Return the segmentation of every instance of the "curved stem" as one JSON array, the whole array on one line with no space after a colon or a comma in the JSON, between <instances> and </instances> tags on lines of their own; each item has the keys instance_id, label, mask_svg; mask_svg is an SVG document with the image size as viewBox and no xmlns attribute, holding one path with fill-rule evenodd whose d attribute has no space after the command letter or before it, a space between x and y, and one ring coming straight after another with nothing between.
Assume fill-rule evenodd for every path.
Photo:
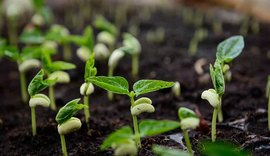
<instances>
[{"instance_id":1,"label":"curved stem","mask_svg":"<svg viewBox=\"0 0 270 156\"><path fill-rule=\"evenodd\" d=\"M133 124L135 136L135 142L137 146L137 148L141 148L141 143L139 130L137 116L133 115L132 116ZM130 96L131 107L135 106L134 105L134 96Z\"/></svg>"},{"instance_id":2,"label":"curved stem","mask_svg":"<svg viewBox=\"0 0 270 156\"><path fill-rule=\"evenodd\" d=\"M25 104L26 103L28 99L27 89L26 84L26 80L25 73L23 72L19 72L20 81L20 85L22 100Z\"/></svg>"},{"instance_id":3,"label":"curved stem","mask_svg":"<svg viewBox=\"0 0 270 156\"><path fill-rule=\"evenodd\" d=\"M89 103L89 96L84 96L84 103L87 107L84 108L85 119L88 129L89 127L90 113L89 108L90 110Z\"/></svg>"},{"instance_id":4,"label":"curved stem","mask_svg":"<svg viewBox=\"0 0 270 156\"><path fill-rule=\"evenodd\" d=\"M49 97L51 102L50 107L52 110L56 110L56 107L54 93L54 89L53 85L50 85L49 88Z\"/></svg>"},{"instance_id":5,"label":"curved stem","mask_svg":"<svg viewBox=\"0 0 270 156\"><path fill-rule=\"evenodd\" d=\"M222 99L221 101L222 97L219 97L220 105L219 103L218 112L218 120L219 122L223 122L223 117L222 104Z\"/></svg>"},{"instance_id":6,"label":"curved stem","mask_svg":"<svg viewBox=\"0 0 270 156\"><path fill-rule=\"evenodd\" d=\"M12 18L8 18L7 25L8 23L8 30L9 42L12 46L13 45L17 46L17 41L18 43L17 38L17 17L10 17Z\"/></svg>"},{"instance_id":7,"label":"curved stem","mask_svg":"<svg viewBox=\"0 0 270 156\"><path fill-rule=\"evenodd\" d=\"M36 129L36 116L35 107L31 107L31 113L32 127L32 135L35 136L37 132Z\"/></svg>"},{"instance_id":8,"label":"curved stem","mask_svg":"<svg viewBox=\"0 0 270 156\"><path fill-rule=\"evenodd\" d=\"M135 54L137 55L132 55L132 76L134 79L138 76L139 68L139 54Z\"/></svg>"},{"instance_id":9,"label":"curved stem","mask_svg":"<svg viewBox=\"0 0 270 156\"><path fill-rule=\"evenodd\" d=\"M211 126L212 131L211 132L212 142L215 142L216 138L216 123L218 111L218 108L214 108L214 110L212 118L212 128Z\"/></svg>"},{"instance_id":10,"label":"curved stem","mask_svg":"<svg viewBox=\"0 0 270 156\"><path fill-rule=\"evenodd\" d=\"M61 142L62 152L63 156L67 156L67 150L66 146L65 137L64 135L60 135Z\"/></svg>"},{"instance_id":11,"label":"curved stem","mask_svg":"<svg viewBox=\"0 0 270 156\"><path fill-rule=\"evenodd\" d=\"M187 130L183 130L184 137L187 149L190 155L191 156L193 156L193 152L190 141L189 137L188 132Z\"/></svg>"}]
</instances>

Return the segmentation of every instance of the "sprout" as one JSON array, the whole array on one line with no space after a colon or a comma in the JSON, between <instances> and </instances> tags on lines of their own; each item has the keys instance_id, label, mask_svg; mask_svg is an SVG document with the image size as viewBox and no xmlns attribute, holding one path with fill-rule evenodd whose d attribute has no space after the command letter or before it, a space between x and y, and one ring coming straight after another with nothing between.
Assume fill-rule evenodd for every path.
<instances>
[{"instance_id":1,"label":"sprout","mask_svg":"<svg viewBox=\"0 0 270 156\"><path fill-rule=\"evenodd\" d=\"M188 132L188 130L192 129L196 129L199 125L200 120L199 119L195 113L191 110L187 108L182 107L178 109L178 114L180 121L180 126L183 131L184 137L186 143L187 149L190 155L192 156L193 154L193 153L189 137Z\"/></svg>"},{"instance_id":2,"label":"sprout","mask_svg":"<svg viewBox=\"0 0 270 156\"><path fill-rule=\"evenodd\" d=\"M22 62L19 66L19 71L21 72L25 72L33 68L39 68L41 65L40 61L36 59L28 59L30 60L26 60Z\"/></svg>"},{"instance_id":3,"label":"sprout","mask_svg":"<svg viewBox=\"0 0 270 156\"><path fill-rule=\"evenodd\" d=\"M29 105L31 109L32 128L32 132L33 136L35 136L37 132L36 131L36 114L35 110L36 106L38 106L49 107L50 103L50 100L46 95L38 93L45 89L50 85L54 83L55 83L56 80L48 80L50 79L44 80L44 70L40 70L34 78L33 78L28 87L28 92L31 97L29 103Z\"/></svg>"},{"instance_id":4,"label":"sprout","mask_svg":"<svg viewBox=\"0 0 270 156\"><path fill-rule=\"evenodd\" d=\"M79 50L78 48L76 53L77 55L82 61L86 62L89 58L91 54L91 52L89 48L83 46L79 48Z\"/></svg>"},{"instance_id":5,"label":"sprout","mask_svg":"<svg viewBox=\"0 0 270 156\"><path fill-rule=\"evenodd\" d=\"M114 37L111 33L104 31L102 32L100 32L97 36L97 40L99 43L103 43L107 45L108 45L108 46L110 50L114 48L113 47L115 44L116 40L115 35Z\"/></svg>"},{"instance_id":6,"label":"sprout","mask_svg":"<svg viewBox=\"0 0 270 156\"><path fill-rule=\"evenodd\" d=\"M209 89L205 91L203 91L202 95L201 93L201 98L207 100L210 104L212 106L215 108L218 108L220 104L219 96L214 89Z\"/></svg>"},{"instance_id":7,"label":"sprout","mask_svg":"<svg viewBox=\"0 0 270 156\"><path fill-rule=\"evenodd\" d=\"M175 97L179 97L181 93L181 87L179 82L177 80L172 88L172 92Z\"/></svg>"},{"instance_id":8,"label":"sprout","mask_svg":"<svg viewBox=\"0 0 270 156\"><path fill-rule=\"evenodd\" d=\"M208 35L208 31L206 29L200 28L196 30L193 37L190 42L189 46L189 50L188 51L190 56L192 56L196 55L196 54L198 50L198 44L204 40Z\"/></svg>"},{"instance_id":9,"label":"sprout","mask_svg":"<svg viewBox=\"0 0 270 156\"><path fill-rule=\"evenodd\" d=\"M158 28L157 29L148 31L146 35L146 39L148 43L160 43L164 42L165 38L165 32L164 28L160 27Z\"/></svg>"},{"instance_id":10,"label":"sprout","mask_svg":"<svg viewBox=\"0 0 270 156\"><path fill-rule=\"evenodd\" d=\"M48 79L52 80L56 79L56 82L59 83L68 83L70 82L70 78L68 73L63 71L56 71L52 73L51 73L48 78Z\"/></svg>"},{"instance_id":11,"label":"sprout","mask_svg":"<svg viewBox=\"0 0 270 156\"><path fill-rule=\"evenodd\" d=\"M95 64L95 58L94 60L95 55L94 54L96 53L92 53L90 57L86 63L85 68L84 78L84 82L81 86L80 89L80 93L84 98L84 103L87 107L84 108L85 120L86 123L89 128L90 113L89 108L89 95L93 93L94 91L94 87L92 83L87 79L93 77L96 75L97 71L96 67L94 66Z\"/></svg>"},{"instance_id":12,"label":"sprout","mask_svg":"<svg viewBox=\"0 0 270 156\"><path fill-rule=\"evenodd\" d=\"M100 60L104 60L108 59L110 55L110 51L109 50L104 44L100 43L99 43L95 45L94 50L95 55L95 59Z\"/></svg>"},{"instance_id":13,"label":"sprout","mask_svg":"<svg viewBox=\"0 0 270 156\"><path fill-rule=\"evenodd\" d=\"M266 98L268 98L268 128L270 131L270 76L269 74L268 78L266 90Z\"/></svg>"},{"instance_id":14,"label":"sprout","mask_svg":"<svg viewBox=\"0 0 270 156\"><path fill-rule=\"evenodd\" d=\"M134 83L133 87L133 91L129 91L129 86L128 82L125 78L117 76L115 77L111 77L97 76L95 77L91 77L87 79L90 82L108 91L118 94L123 94L129 96L131 105L131 113L133 121L133 125L135 134L134 138L137 146L139 148L141 147L140 136L140 134L138 126L137 115L138 115L144 112L154 112L154 108L150 99L148 98L141 98L135 101L134 99L135 95L136 97L143 94L156 91L162 89L171 87L175 84L173 82L169 82L158 80L140 80Z\"/></svg>"},{"instance_id":15,"label":"sprout","mask_svg":"<svg viewBox=\"0 0 270 156\"><path fill-rule=\"evenodd\" d=\"M64 156L67 156L67 151L65 139L65 135L80 129L81 125L82 125L80 119L73 117L74 114L76 114L76 112L88 106L86 106L82 104L78 104L78 102L81 100L79 99L74 99L61 108L60 109L57 114L55 120L57 121L58 125L57 129L60 136L61 142L62 152Z\"/></svg>"},{"instance_id":16,"label":"sprout","mask_svg":"<svg viewBox=\"0 0 270 156\"><path fill-rule=\"evenodd\" d=\"M114 155L117 156L133 155L137 155L138 151L137 147L134 141L132 140L126 140L128 141L123 141L123 143L116 144L114 143L113 142L112 147L114 150Z\"/></svg>"},{"instance_id":17,"label":"sprout","mask_svg":"<svg viewBox=\"0 0 270 156\"><path fill-rule=\"evenodd\" d=\"M37 26L44 26L44 25L52 22L53 16L52 12L49 7L46 6L44 2L44 0L33 0L34 7L35 9L35 13L31 20L32 23Z\"/></svg>"}]
</instances>

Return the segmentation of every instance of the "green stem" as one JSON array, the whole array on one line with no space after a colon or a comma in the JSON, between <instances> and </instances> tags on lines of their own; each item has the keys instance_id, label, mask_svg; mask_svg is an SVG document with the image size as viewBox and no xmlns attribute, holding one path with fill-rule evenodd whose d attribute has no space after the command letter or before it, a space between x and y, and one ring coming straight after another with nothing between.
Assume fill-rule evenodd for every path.
<instances>
[{"instance_id":1,"label":"green stem","mask_svg":"<svg viewBox=\"0 0 270 156\"><path fill-rule=\"evenodd\" d=\"M67 150L66 145L65 136L64 135L60 135L61 142L62 152L63 156L67 156Z\"/></svg>"},{"instance_id":2,"label":"green stem","mask_svg":"<svg viewBox=\"0 0 270 156\"><path fill-rule=\"evenodd\" d=\"M90 114L89 107L89 96L84 96L84 103L87 107L84 108L85 119L88 129L89 127Z\"/></svg>"},{"instance_id":3,"label":"green stem","mask_svg":"<svg viewBox=\"0 0 270 156\"><path fill-rule=\"evenodd\" d=\"M114 97L113 93L109 91L107 93L109 101L113 101ZM110 67L109 66L108 76L113 76L114 69Z\"/></svg>"},{"instance_id":4,"label":"green stem","mask_svg":"<svg viewBox=\"0 0 270 156\"><path fill-rule=\"evenodd\" d=\"M13 45L17 46L17 41L18 43L17 38L17 17L12 17L8 19L8 24L7 22L8 26L8 30L9 42L12 46Z\"/></svg>"},{"instance_id":5,"label":"green stem","mask_svg":"<svg viewBox=\"0 0 270 156\"><path fill-rule=\"evenodd\" d=\"M138 76L139 68L139 54L135 54L137 55L132 55L132 76L134 79Z\"/></svg>"},{"instance_id":6,"label":"green stem","mask_svg":"<svg viewBox=\"0 0 270 156\"><path fill-rule=\"evenodd\" d=\"M31 113L32 127L32 134L34 137L37 133L36 128L36 116L35 107L31 107Z\"/></svg>"},{"instance_id":7,"label":"green stem","mask_svg":"<svg viewBox=\"0 0 270 156\"><path fill-rule=\"evenodd\" d=\"M53 85L50 85L49 88L49 97L51 102L50 107L52 110L56 110L56 107L54 93L54 89Z\"/></svg>"},{"instance_id":8,"label":"green stem","mask_svg":"<svg viewBox=\"0 0 270 156\"><path fill-rule=\"evenodd\" d=\"M222 104L222 99L221 101L222 97L219 97L219 101L220 101L218 109L218 120L219 122L223 122L223 117Z\"/></svg>"},{"instance_id":9,"label":"green stem","mask_svg":"<svg viewBox=\"0 0 270 156\"><path fill-rule=\"evenodd\" d=\"M139 148L141 148L141 143L139 130L137 116L133 115L132 116L134 130L135 136L134 140L135 138L135 142L137 146L137 148L141 149ZM131 107L135 106L134 105L134 95L132 95L131 97L130 95Z\"/></svg>"},{"instance_id":10,"label":"green stem","mask_svg":"<svg viewBox=\"0 0 270 156\"><path fill-rule=\"evenodd\" d=\"M25 73L23 72L19 72L20 82L21 93L22 99L23 102L26 103L28 99L27 89L26 84L26 80Z\"/></svg>"},{"instance_id":11,"label":"green stem","mask_svg":"<svg viewBox=\"0 0 270 156\"><path fill-rule=\"evenodd\" d=\"M212 128L211 126L212 130L211 134L212 140L212 142L215 142L216 138L216 125L218 110L218 108L215 108L213 113L212 122Z\"/></svg>"},{"instance_id":12,"label":"green stem","mask_svg":"<svg viewBox=\"0 0 270 156\"><path fill-rule=\"evenodd\" d=\"M70 45L71 44L65 43L63 45L63 54L64 60L70 61L72 57L72 54Z\"/></svg>"},{"instance_id":13,"label":"green stem","mask_svg":"<svg viewBox=\"0 0 270 156\"><path fill-rule=\"evenodd\" d=\"M187 130L183 130L184 137L186 144L187 149L190 155L191 156L193 156L193 152L190 141L189 137L188 132Z\"/></svg>"},{"instance_id":14,"label":"green stem","mask_svg":"<svg viewBox=\"0 0 270 156\"><path fill-rule=\"evenodd\" d=\"M268 97L268 128L270 131L270 94Z\"/></svg>"},{"instance_id":15,"label":"green stem","mask_svg":"<svg viewBox=\"0 0 270 156\"><path fill-rule=\"evenodd\" d=\"M190 41L189 48L188 52L190 56L192 56L196 55L198 48L198 40L194 38Z\"/></svg>"}]
</instances>

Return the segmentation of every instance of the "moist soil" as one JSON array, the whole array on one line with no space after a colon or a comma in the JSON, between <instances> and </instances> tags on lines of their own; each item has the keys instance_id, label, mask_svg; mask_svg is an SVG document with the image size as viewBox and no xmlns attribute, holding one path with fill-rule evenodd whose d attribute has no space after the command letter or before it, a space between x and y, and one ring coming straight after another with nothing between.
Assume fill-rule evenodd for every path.
<instances>
[{"instance_id":1,"label":"moist soil","mask_svg":"<svg viewBox=\"0 0 270 156\"><path fill-rule=\"evenodd\" d=\"M211 80L201 84L198 80L199 76L194 69L194 63L201 58L205 58L208 62L205 66L205 73L209 72L208 63L214 63L216 46L221 41L230 36L239 34L239 25L224 23L224 32L218 36L213 33L209 24L205 23L204 27L209 30L209 35L199 46L197 56L190 57L187 52L189 42L195 29L191 26L182 23L181 17L176 14L163 11L154 13L148 21L142 22L139 26L141 32L138 37L142 45L142 52L140 58L140 71L138 79L159 79L171 81L179 81L181 85L181 96L176 98L171 94L171 90L167 89L145 95L151 98L156 109L154 113L141 115L138 119L169 119L178 121L177 109L182 106L191 108L197 111L204 120L204 124L196 130L190 132L191 139L195 155L199 155L198 143L211 137L210 130L213 108L204 100L200 98L201 92L212 87ZM245 47L243 53L231 64L232 80L226 83L226 91L223 97L223 104L224 122L217 124L217 139L231 141L256 156L264 156L269 155L270 141L270 133L267 129L267 100L265 96L265 89L267 77L270 72L270 61L267 57L267 52L270 47L270 33L269 26L262 24L260 33L255 35L250 32L245 38ZM0 155L61 155L61 149L60 138L57 132L57 125L55 118L57 112L41 107L37 108L37 136L32 137L30 108L27 104L23 104L20 97L19 77L15 63L3 58L0 62L0 134ZM130 106L129 99L123 95L116 95L114 102L107 101L107 92L96 87L94 93L90 97L90 107L91 115L90 126L89 130L84 122L83 111L79 112L76 116L82 119L83 124L81 129L66 136L67 147L69 155L113 155L113 150L100 151L99 147L104 139L113 131L125 125L133 126L129 110ZM57 107L59 108L72 99L81 97L79 93L79 88L83 81L84 64L74 55L72 62L77 65L77 69L70 71L71 84L57 85L55 89ZM151 151L152 144L159 144L181 149L181 139L171 139L171 135L180 135L182 130L178 129L162 135L142 139L142 148L138 155L154 155ZM146 32L157 27L163 27L166 33L164 42L157 44L146 42ZM117 68L115 74L127 78L130 82L134 82L130 75L130 57L125 57ZM107 75L107 67L106 63L97 62L98 75ZM38 70L27 73L28 83ZM56 55L54 59L60 59L62 55Z\"/></svg>"}]
</instances>

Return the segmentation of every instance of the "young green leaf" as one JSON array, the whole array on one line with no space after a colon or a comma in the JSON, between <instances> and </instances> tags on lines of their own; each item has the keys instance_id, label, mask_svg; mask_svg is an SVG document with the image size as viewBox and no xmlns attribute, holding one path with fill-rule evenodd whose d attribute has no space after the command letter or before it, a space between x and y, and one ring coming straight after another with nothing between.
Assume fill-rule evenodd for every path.
<instances>
[{"instance_id":1,"label":"young green leaf","mask_svg":"<svg viewBox=\"0 0 270 156\"><path fill-rule=\"evenodd\" d=\"M156 145L153 145L152 148L153 153L157 154L159 156L188 156L190 155L186 152L178 149L173 149L168 147Z\"/></svg>"},{"instance_id":2,"label":"young green leaf","mask_svg":"<svg viewBox=\"0 0 270 156\"><path fill-rule=\"evenodd\" d=\"M72 35L68 36L68 40L72 42L73 42L81 47L84 46L90 49L91 52L93 52L94 48L94 40L93 31L91 26L89 26L85 28L83 36L76 35Z\"/></svg>"},{"instance_id":3,"label":"young green leaf","mask_svg":"<svg viewBox=\"0 0 270 156\"><path fill-rule=\"evenodd\" d=\"M222 62L228 63L232 61L232 60L238 56L239 56L242 51L244 47L244 41L242 36L234 36L225 40L218 45L217 50L216 56L218 60L220 60Z\"/></svg>"},{"instance_id":4,"label":"young green leaf","mask_svg":"<svg viewBox=\"0 0 270 156\"><path fill-rule=\"evenodd\" d=\"M91 77L96 76L97 72L97 70L95 66L94 67L95 63L95 53L92 53L90 56L90 57L86 63L85 68L85 70L84 79L87 80L87 78Z\"/></svg>"},{"instance_id":5,"label":"young green leaf","mask_svg":"<svg viewBox=\"0 0 270 156\"><path fill-rule=\"evenodd\" d=\"M133 85L133 89L136 95L136 96L147 93L156 91L162 89L172 87L174 84L174 82L170 82L159 80L140 80L138 81Z\"/></svg>"},{"instance_id":6,"label":"young green leaf","mask_svg":"<svg viewBox=\"0 0 270 156\"><path fill-rule=\"evenodd\" d=\"M116 36L118 32L116 27L108 21L103 17L102 16L98 16L95 18L94 25L95 27L103 31L106 31L114 35L115 36Z\"/></svg>"},{"instance_id":7,"label":"young green leaf","mask_svg":"<svg viewBox=\"0 0 270 156\"><path fill-rule=\"evenodd\" d=\"M27 44L41 44L44 40L44 38L40 30L36 29L32 29L34 30L27 30L23 31L23 32L20 36L19 38L20 42Z\"/></svg>"},{"instance_id":8,"label":"young green leaf","mask_svg":"<svg viewBox=\"0 0 270 156\"><path fill-rule=\"evenodd\" d=\"M220 61L216 61L214 67L211 65L210 66L210 74L212 81L214 87L217 93L217 94L222 95L224 94L225 90L225 82L221 66L219 62Z\"/></svg>"},{"instance_id":9,"label":"young green leaf","mask_svg":"<svg viewBox=\"0 0 270 156\"><path fill-rule=\"evenodd\" d=\"M90 82L108 91L119 94L124 94L129 95L129 86L127 80L125 78L118 76L108 77L102 76L99 76L95 77L91 77L87 79Z\"/></svg>"},{"instance_id":10,"label":"young green leaf","mask_svg":"<svg viewBox=\"0 0 270 156\"><path fill-rule=\"evenodd\" d=\"M41 56L41 48L38 46L27 46L29 47L24 47L21 54L20 53L21 57L21 60L24 61L30 59L35 59L33 58L39 59Z\"/></svg>"},{"instance_id":11,"label":"young green leaf","mask_svg":"<svg viewBox=\"0 0 270 156\"><path fill-rule=\"evenodd\" d=\"M76 64L75 66L74 64L62 61L54 61L56 62L52 62L51 67L50 66L52 72L56 71L63 70L68 70L76 68Z\"/></svg>"},{"instance_id":12,"label":"young green leaf","mask_svg":"<svg viewBox=\"0 0 270 156\"><path fill-rule=\"evenodd\" d=\"M187 118L193 117L197 118L197 116L194 111L191 110L187 108L182 107L178 109L178 115L180 119L181 120Z\"/></svg>"},{"instance_id":13,"label":"young green leaf","mask_svg":"<svg viewBox=\"0 0 270 156\"><path fill-rule=\"evenodd\" d=\"M79 99L75 99L69 102L64 106L61 108L60 109L56 116L55 120L56 120L58 124L62 124L63 123L72 117L75 113L81 109L85 108L86 106L82 104L78 104L78 102L81 100Z\"/></svg>"},{"instance_id":14,"label":"young green leaf","mask_svg":"<svg viewBox=\"0 0 270 156\"><path fill-rule=\"evenodd\" d=\"M126 47L129 49L124 52L126 52L130 54L131 55L135 55L141 52L141 46L139 41L132 35L128 33L124 33L123 35L124 41L123 40L124 47Z\"/></svg>"},{"instance_id":15,"label":"young green leaf","mask_svg":"<svg viewBox=\"0 0 270 156\"><path fill-rule=\"evenodd\" d=\"M127 140L132 139L134 137L133 134L131 127L127 126L125 126L121 128L110 134L103 142L101 146L101 150L104 150L110 147L113 143L117 143Z\"/></svg>"},{"instance_id":16,"label":"young green leaf","mask_svg":"<svg viewBox=\"0 0 270 156\"><path fill-rule=\"evenodd\" d=\"M20 59L20 54L18 48L11 46L7 46L9 47L5 47L4 54L5 56L13 61L16 61Z\"/></svg>"},{"instance_id":17,"label":"young green leaf","mask_svg":"<svg viewBox=\"0 0 270 156\"><path fill-rule=\"evenodd\" d=\"M175 129L179 127L180 126L179 122L168 120L142 120L139 125L140 133L141 137L150 136L161 134Z\"/></svg>"},{"instance_id":18,"label":"young green leaf","mask_svg":"<svg viewBox=\"0 0 270 156\"><path fill-rule=\"evenodd\" d=\"M44 4L44 0L32 0L33 3L35 8L38 9L42 8Z\"/></svg>"},{"instance_id":19,"label":"young green leaf","mask_svg":"<svg viewBox=\"0 0 270 156\"><path fill-rule=\"evenodd\" d=\"M42 70L40 70L34 78L33 78L28 87L28 92L30 96L33 96L38 93L45 89L50 85L54 83L55 83L56 80L52 80L48 81L49 80L43 80L44 78L44 71Z\"/></svg>"}]
</instances>

